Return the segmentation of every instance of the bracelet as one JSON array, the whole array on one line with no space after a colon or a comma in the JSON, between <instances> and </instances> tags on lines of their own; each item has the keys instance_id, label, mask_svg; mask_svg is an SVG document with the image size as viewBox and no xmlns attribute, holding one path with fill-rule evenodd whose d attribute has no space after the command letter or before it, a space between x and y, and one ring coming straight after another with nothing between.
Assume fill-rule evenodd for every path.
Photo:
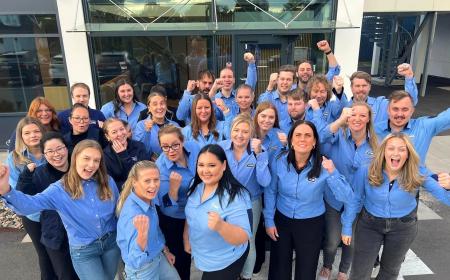
<instances>
[{"instance_id":1,"label":"bracelet","mask_svg":"<svg viewBox=\"0 0 450 280\"><path fill-rule=\"evenodd\" d=\"M332 51L331 49L327 52L325 52L325 55L328 55L333 52Z\"/></svg>"}]
</instances>

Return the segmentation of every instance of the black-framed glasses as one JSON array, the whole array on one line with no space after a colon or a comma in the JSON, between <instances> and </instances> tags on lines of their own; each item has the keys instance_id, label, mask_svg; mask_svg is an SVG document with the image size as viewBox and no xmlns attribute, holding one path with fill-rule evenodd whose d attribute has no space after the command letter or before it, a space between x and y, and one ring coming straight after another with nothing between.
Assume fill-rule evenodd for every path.
<instances>
[{"instance_id":1,"label":"black-framed glasses","mask_svg":"<svg viewBox=\"0 0 450 280\"><path fill-rule=\"evenodd\" d=\"M165 152L169 152L171 148L174 151L176 151L180 149L181 145L181 143L174 143L176 144L169 145L165 145L161 146L161 149Z\"/></svg>"},{"instance_id":2,"label":"black-framed glasses","mask_svg":"<svg viewBox=\"0 0 450 280\"><path fill-rule=\"evenodd\" d=\"M77 123L81 123L82 122L87 123L91 120L90 119L89 117L81 117L75 116L77 117L71 117L72 120Z\"/></svg>"},{"instance_id":3,"label":"black-framed glasses","mask_svg":"<svg viewBox=\"0 0 450 280\"><path fill-rule=\"evenodd\" d=\"M64 150L64 149L68 148L65 146L61 146L59 147L58 147L54 150L49 150L43 153L45 154L45 155L50 157L55 155L55 153L58 153L60 156Z\"/></svg>"}]
</instances>

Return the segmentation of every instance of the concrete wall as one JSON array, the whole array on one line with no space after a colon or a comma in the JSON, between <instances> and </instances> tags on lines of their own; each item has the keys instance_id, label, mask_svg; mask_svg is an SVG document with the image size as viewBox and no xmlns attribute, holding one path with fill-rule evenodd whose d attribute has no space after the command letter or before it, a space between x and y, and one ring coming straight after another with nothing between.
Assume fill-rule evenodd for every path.
<instances>
[{"instance_id":1,"label":"concrete wall","mask_svg":"<svg viewBox=\"0 0 450 280\"><path fill-rule=\"evenodd\" d=\"M437 11L450 11L450 0L364 0L364 12L414 12ZM352 2L352 6L355 1L347 1Z\"/></svg>"},{"instance_id":2,"label":"concrete wall","mask_svg":"<svg viewBox=\"0 0 450 280\"><path fill-rule=\"evenodd\" d=\"M431 50L431 55L429 59L429 75L450 78L450 33L449 29L450 25L450 14L439 14L437 20L436 31L433 43Z\"/></svg>"}]
</instances>

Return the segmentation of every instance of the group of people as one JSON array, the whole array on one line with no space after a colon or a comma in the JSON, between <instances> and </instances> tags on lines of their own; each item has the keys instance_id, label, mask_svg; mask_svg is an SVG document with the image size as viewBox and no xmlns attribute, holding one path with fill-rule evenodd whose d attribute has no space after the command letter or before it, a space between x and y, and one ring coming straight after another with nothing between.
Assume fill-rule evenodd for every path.
<instances>
[{"instance_id":1,"label":"group of people","mask_svg":"<svg viewBox=\"0 0 450 280\"><path fill-rule=\"evenodd\" d=\"M303 61L297 66L282 65L277 73L272 74L266 91L254 102L257 74L254 56L250 52L243 55L248 65L246 82L236 88L233 70L228 67L221 70L217 78L208 70L201 71L197 80L188 81L174 120L167 107L167 94L162 86L153 86L146 105L138 101L131 84L124 79L117 82L114 100L105 104L99 111L88 107L90 92L88 85L77 83L70 88L73 108L58 113L47 99L39 97L32 101L28 115L20 121L11 140L14 145L8 157L8 166L0 166L0 193L7 206L20 215L38 255L42 279L113 279L124 262L123 272L127 279L190 279L191 259L203 274L202 279L252 279L256 261L266 250L258 250L258 236L267 236L271 239L269 279L292 279L293 252L295 251L295 279L330 279L338 245L343 244L338 279L369 279L380 248L384 245L377 279L396 279L405 255L417 233L418 188L422 186L443 203L450 205L450 177L448 173L432 174L424 165L425 157L433 136L450 127L450 108L434 117L411 118L419 98L411 66L405 63L398 67L398 74L405 77L405 90L395 91L388 97L370 97L371 76L359 70L350 77L352 97L344 91L339 65L327 41L319 41L316 45L327 57L330 66L327 75L314 74L311 62ZM323 248L324 263L316 276L319 254Z\"/></svg>"}]
</instances>

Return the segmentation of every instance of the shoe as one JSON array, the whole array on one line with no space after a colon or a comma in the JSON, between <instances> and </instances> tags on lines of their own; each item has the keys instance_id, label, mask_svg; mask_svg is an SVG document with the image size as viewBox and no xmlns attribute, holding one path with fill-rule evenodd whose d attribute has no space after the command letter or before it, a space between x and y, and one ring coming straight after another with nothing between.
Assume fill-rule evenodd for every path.
<instances>
[{"instance_id":1,"label":"shoe","mask_svg":"<svg viewBox=\"0 0 450 280\"><path fill-rule=\"evenodd\" d=\"M340 272L339 272L337 276L337 280L348 280L348 277L346 273Z\"/></svg>"},{"instance_id":2,"label":"shoe","mask_svg":"<svg viewBox=\"0 0 450 280\"><path fill-rule=\"evenodd\" d=\"M331 270L325 267L322 267L321 271L319 273L317 280L329 280L331 276Z\"/></svg>"}]
</instances>

